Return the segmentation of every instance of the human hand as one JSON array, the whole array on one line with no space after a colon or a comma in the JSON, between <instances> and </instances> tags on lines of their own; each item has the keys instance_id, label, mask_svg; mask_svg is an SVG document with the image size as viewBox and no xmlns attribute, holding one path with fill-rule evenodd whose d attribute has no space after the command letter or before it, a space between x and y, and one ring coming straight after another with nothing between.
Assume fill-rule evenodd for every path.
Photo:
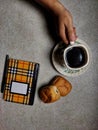
<instances>
[{"instance_id":1,"label":"human hand","mask_svg":"<svg viewBox=\"0 0 98 130\"><path fill-rule=\"evenodd\" d=\"M77 37L76 35L76 31L74 26L73 25L73 21L71 13L57 0L37 0L35 1L41 4L47 9L51 11L54 16L55 16L57 21L56 22L58 33L64 43L68 44L69 43L72 41L75 41Z\"/></svg>"},{"instance_id":2,"label":"human hand","mask_svg":"<svg viewBox=\"0 0 98 130\"><path fill-rule=\"evenodd\" d=\"M54 9L53 10L56 17L56 24L58 31L59 36L60 36L64 43L68 44L69 43L72 41L75 41L77 37L76 34L76 30L74 26L73 28L73 21L71 13L62 5L60 4L62 3L56 2L58 3L54 4Z\"/></svg>"}]
</instances>

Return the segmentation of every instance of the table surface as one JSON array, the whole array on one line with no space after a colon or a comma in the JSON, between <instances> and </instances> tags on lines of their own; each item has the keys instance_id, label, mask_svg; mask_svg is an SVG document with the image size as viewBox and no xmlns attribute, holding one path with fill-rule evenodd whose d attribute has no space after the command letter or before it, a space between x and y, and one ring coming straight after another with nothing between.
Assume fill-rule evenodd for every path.
<instances>
[{"instance_id":1,"label":"table surface","mask_svg":"<svg viewBox=\"0 0 98 130\"><path fill-rule=\"evenodd\" d=\"M2 95L0 92L0 130L98 130L98 34L98 0L84 0L80 1L74 0L75 1L64 0L60 0L68 10L72 13L75 27L76 27L78 37L86 42L90 48L92 53L92 61L90 66L88 70L83 74L79 76L75 77L62 76L71 82L72 86L72 90L68 96L63 97L58 101L54 103L50 104L45 104L39 99L38 94L38 89L42 86L49 83L52 78L57 75L62 75L57 72L52 65L51 60L51 53L54 46L58 41L57 35L56 37L55 32L53 20L49 14L42 8L35 3L30 0L0 0L0 82L2 79L4 64L6 54L9 54L10 57L25 60L34 61L40 63L40 68L37 86L35 96L34 106L29 106L20 104L12 103L7 102L2 99Z\"/></svg>"}]
</instances>

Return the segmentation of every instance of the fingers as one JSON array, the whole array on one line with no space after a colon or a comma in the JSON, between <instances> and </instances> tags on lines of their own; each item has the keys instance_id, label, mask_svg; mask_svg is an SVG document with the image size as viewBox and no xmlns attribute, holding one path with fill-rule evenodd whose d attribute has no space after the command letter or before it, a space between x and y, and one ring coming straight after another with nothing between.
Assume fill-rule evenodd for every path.
<instances>
[{"instance_id":1,"label":"fingers","mask_svg":"<svg viewBox=\"0 0 98 130\"><path fill-rule=\"evenodd\" d=\"M75 41L77 38L76 33L76 29L77 28L73 27L72 22L66 23L65 24L62 22L60 22L59 25L59 35L63 41L63 42L67 44L71 42L71 41Z\"/></svg>"},{"instance_id":2,"label":"fingers","mask_svg":"<svg viewBox=\"0 0 98 130\"><path fill-rule=\"evenodd\" d=\"M76 29L77 28L73 27L73 21L71 16L70 13L67 12L66 15L66 17L61 17L60 15L59 19L59 23L58 21L59 25L58 24L59 28L59 35L63 41L63 42L67 44L71 42L71 41L75 41L77 38L76 33Z\"/></svg>"},{"instance_id":3,"label":"fingers","mask_svg":"<svg viewBox=\"0 0 98 130\"><path fill-rule=\"evenodd\" d=\"M69 43L71 42L69 41L75 41L77 38L76 32L76 28L74 26L71 30L70 28L66 29L64 25L60 25L59 34L64 43L68 44Z\"/></svg>"},{"instance_id":4,"label":"fingers","mask_svg":"<svg viewBox=\"0 0 98 130\"><path fill-rule=\"evenodd\" d=\"M68 39L65 31L65 27L64 24L61 24L59 28L59 34L64 43L68 44Z\"/></svg>"},{"instance_id":5,"label":"fingers","mask_svg":"<svg viewBox=\"0 0 98 130\"><path fill-rule=\"evenodd\" d=\"M68 24L66 28L67 28L66 34L67 32L68 34L67 33L69 41L70 42L71 41L75 41L77 37L76 34L76 29L77 28L73 27L73 25L69 24L69 26Z\"/></svg>"}]
</instances>

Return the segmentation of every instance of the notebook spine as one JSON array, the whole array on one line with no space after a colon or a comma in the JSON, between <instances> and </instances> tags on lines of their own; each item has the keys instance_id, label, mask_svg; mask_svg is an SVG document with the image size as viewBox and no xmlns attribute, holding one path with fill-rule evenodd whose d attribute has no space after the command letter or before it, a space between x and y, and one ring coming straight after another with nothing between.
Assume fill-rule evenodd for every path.
<instances>
[{"instance_id":1,"label":"notebook spine","mask_svg":"<svg viewBox=\"0 0 98 130\"><path fill-rule=\"evenodd\" d=\"M2 80L1 89L1 93L5 92L4 91L6 79L7 72L8 66L9 55L6 55L4 68Z\"/></svg>"},{"instance_id":2,"label":"notebook spine","mask_svg":"<svg viewBox=\"0 0 98 130\"><path fill-rule=\"evenodd\" d=\"M34 73L33 81L32 88L29 102L29 105L33 105L34 101L35 93L37 82L38 78L38 74L40 65L37 63L35 64Z\"/></svg>"}]
</instances>

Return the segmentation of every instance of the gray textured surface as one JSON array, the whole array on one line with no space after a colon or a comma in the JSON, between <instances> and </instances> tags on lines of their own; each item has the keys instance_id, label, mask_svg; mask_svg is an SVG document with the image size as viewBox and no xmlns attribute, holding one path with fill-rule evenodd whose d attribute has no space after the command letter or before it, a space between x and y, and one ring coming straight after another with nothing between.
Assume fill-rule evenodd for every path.
<instances>
[{"instance_id":1,"label":"gray textured surface","mask_svg":"<svg viewBox=\"0 0 98 130\"><path fill-rule=\"evenodd\" d=\"M92 52L92 62L90 68L82 75L78 77L73 78L65 77L72 83L73 87L72 91L67 97L61 98L58 102L51 104L45 104L41 102L38 96L37 91L43 84L47 84L54 76L58 74L53 67L50 61L50 53L56 41L50 34L49 31L50 28L47 28L48 21L45 17L42 10L34 4L31 4L31 2L26 2L26 0L0 0L0 82L2 79L3 69L4 65L5 55L9 53L10 57L17 58L25 60L35 61L40 63L40 70L38 82L36 91L35 100L34 106L27 106L3 101L1 92L0 95L0 130L98 130L98 0L84 0L80 1L74 0L75 1L69 0L61 0L62 3L71 11L74 18L74 22L77 29L77 33L79 38L87 42Z\"/></svg>"}]
</instances>

